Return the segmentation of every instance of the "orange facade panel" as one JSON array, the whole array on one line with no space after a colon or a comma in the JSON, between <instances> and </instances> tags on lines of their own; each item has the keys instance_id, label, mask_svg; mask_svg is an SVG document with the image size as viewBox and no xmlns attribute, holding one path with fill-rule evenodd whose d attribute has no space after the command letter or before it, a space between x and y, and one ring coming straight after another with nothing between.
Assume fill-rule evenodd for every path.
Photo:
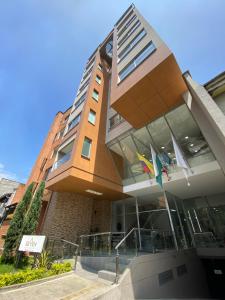
<instances>
[{"instance_id":1,"label":"orange facade panel","mask_svg":"<svg viewBox=\"0 0 225 300\"><path fill-rule=\"evenodd\" d=\"M117 84L118 78L115 65L114 68L112 84L111 105L115 110L135 128L140 128L160 116L166 113L181 102L181 96L187 89L183 79L181 71L174 56L166 46L163 43L156 51L139 66L126 78L121 82Z\"/></svg>"},{"instance_id":2,"label":"orange facade panel","mask_svg":"<svg viewBox=\"0 0 225 300\"><path fill-rule=\"evenodd\" d=\"M99 198L103 197L106 199L120 199L125 196L122 191L122 181L120 175L115 167L113 158L110 151L105 144L108 98L109 76L107 70L107 63L101 60L99 50L96 55L95 65L94 65L87 92L87 97L82 110L80 122L78 127L76 133L70 160L66 162L51 172L46 183L47 188L54 191L65 192L72 192L82 194ZM91 141L91 146L90 157L86 157L82 156L82 150L85 137ZM93 125L89 120L90 111L95 112L95 122ZM85 190L93 190L103 195L91 195ZM94 90L98 92L98 100L93 98L93 92ZM100 63L103 67L102 71L97 67Z\"/></svg>"}]
</instances>

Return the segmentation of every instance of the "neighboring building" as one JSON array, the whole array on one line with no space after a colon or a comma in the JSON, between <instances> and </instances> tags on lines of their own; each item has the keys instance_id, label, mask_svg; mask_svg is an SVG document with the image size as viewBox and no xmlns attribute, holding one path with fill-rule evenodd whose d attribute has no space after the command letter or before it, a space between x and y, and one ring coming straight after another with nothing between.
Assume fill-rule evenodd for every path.
<instances>
[{"instance_id":1,"label":"neighboring building","mask_svg":"<svg viewBox=\"0 0 225 300\"><path fill-rule=\"evenodd\" d=\"M103 258L98 259L106 245L110 248L109 255L113 252L115 245L129 232L134 228L123 249L122 255L129 254L133 258L129 277L125 272L120 282L120 291L128 299L133 297L140 298L207 297L208 293L205 281L206 273L209 288L213 296L220 297L224 290L223 283L225 279L225 161L225 73L219 75L204 86L196 83L188 72L182 74L173 54L153 29L132 4L115 25L113 29L87 61L74 103L66 112L57 114L30 176L28 183L46 180L46 188L38 233L81 243L81 255L90 253L96 257L85 257L80 260L97 269L111 270L110 262L102 266ZM154 149L163 165L163 190L150 175L147 168L148 163L153 161L151 145ZM136 258L133 249L140 254ZM205 273L202 268L201 261L204 265Z\"/></svg>"},{"instance_id":2,"label":"neighboring building","mask_svg":"<svg viewBox=\"0 0 225 300\"><path fill-rule=\"evenodd\" d=\"M14 212L16 207L16 206L21 199L24 192L24 189L25 185L13 180L2 178L1 177L0 184L0 253L2 249L4 244L4 239L6 235L8 229Z\"/></svg>"}]
</instances>

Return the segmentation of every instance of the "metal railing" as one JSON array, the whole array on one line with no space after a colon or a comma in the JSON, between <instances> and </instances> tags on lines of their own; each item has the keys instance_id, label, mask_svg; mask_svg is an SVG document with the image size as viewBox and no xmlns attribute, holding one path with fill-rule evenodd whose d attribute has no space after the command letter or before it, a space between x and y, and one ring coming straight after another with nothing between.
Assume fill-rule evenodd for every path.
<instances>
[{"instance_id":1,"label":"metal railing","mask_svg":"<svg viewBox=\"0 0 225 300\"><path fill-rule=\"evenodd\" d=\"M171 231L165 231L154 229L136 228L132 228L124 237L115 247L116 254L116 258L115 262L116 264L115 268L116 272L115 283L118 283L119 278L120 274L120 252L126 253L124 254L129 255L137 256L139 252L158 253L157 252L169 250L175 248L173 237Z\"/></svg>"},{"instance_id":2,"label":"metal railing","mask_svg":"<svg viewBox=\"0 0 225 300\"><path fill-rule=\"evenodd\" d=\"M221 237L221 238L216 237L212 232L200 232L198 233L194 233L194 238L196 247L199 248L217 248L215 247L224 248L225 246L225 242L224 238Z\"/></svg>"},{"instance_id":3,"label":"metal railing","mask_svg":"<svg viewBox=\"0 0 225 300\"><path fill-rule=\"evenodd\" d=\"M77 259L79 251L79 245L70 241L63 239L58 239L50 237L50 238L47 239L45 250L49 252L50 256L55 260L59 260L70 259L70 258L74 259L74 269L76 269Z\"/></svg>"}]
</instances>

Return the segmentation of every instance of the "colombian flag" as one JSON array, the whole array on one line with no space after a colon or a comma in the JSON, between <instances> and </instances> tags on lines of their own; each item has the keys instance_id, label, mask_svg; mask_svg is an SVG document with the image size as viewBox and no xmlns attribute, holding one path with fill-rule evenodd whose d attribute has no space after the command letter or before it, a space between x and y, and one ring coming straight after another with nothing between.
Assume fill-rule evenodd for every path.
<instances>
[{"instance_id":1,"label":"colombian flag","mask_svg":"<svg viewBox=\"0 0 225 300\"><path fill-rule=\"evenodd\" d=\"M142 163L143 169L145 173L149 173L150 175L154 176L154 168L152 163L142 155L138 153L137 154L138 158L141 162Z\"/></svg>"}]
</instances>

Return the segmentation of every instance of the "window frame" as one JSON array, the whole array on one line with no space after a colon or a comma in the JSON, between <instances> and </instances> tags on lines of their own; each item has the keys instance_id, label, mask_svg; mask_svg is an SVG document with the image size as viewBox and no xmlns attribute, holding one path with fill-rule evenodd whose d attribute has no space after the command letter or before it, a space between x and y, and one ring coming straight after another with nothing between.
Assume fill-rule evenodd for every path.
<instances>
[{"instance_id":1,"label":"window frame","mask_svg":"<svg viewBox=\"0 0 225 300\"><path fill-rule=\"evenodd\" d=\"M154 53L157 49L153 41L150 41L133 59L118 73L118 80L117 84L119 84L124 80L139 66L149 57ZM140 59L145 51L150 51L144 58L140 60ZM121 73L124 72L126 71L124 70L128 70L130 71L125 73L125 76L121 78ZM132 68L129 70L129 67ZM153 47L153 49L150 48Z\"/></svg>"},{"instance_id":2,"label":"window frame","mask_svg":"<svg viewBox=\"0 0 225 300\"><path fill-rule=\"evenodd\" d=\"M91 139L85 136L83 142L82 148L81 155L83 158L90 159L91 155L92 141ZM88 155L87 155L83 153L84 147L85 140L86 141L90 142L89 143Z\"/></svg>"},{"instance_id":3,"label":"window frame","mask_svg":"<svg viewBox=\"0 0 225 300\"><path fill-rule=\"evenodd\" d=\"M102 81L102 80L100 76L97 74L96 75L95 80L100 86Z\"/></svg>"},{"instance_id":4,"label":"window frame","mask_svg":"<svg viewBox=\"0 0 225 300\"><path fill-rule=\"evenodd\" d=\"M99 92L95 89L93 89L92 93L92 97L97 103L99 100ZM94 95L97 94L97 98L96 99ZM94 93L95 93L96 94L94 94Z\"/></svg>"},{"instance_id":5,"label":"window frame","mask_svg":"<svg viewBox=\"0 0 225 300\"><path fill-rule=\"evenodd\" d=\"M88 116L88 121L90 124L95 125L96 121L96 112L92 109L90 109ZM90 119L91 113L93 117L94 115L94 121L93 123Z\"/></svg>"}]
</instances>

